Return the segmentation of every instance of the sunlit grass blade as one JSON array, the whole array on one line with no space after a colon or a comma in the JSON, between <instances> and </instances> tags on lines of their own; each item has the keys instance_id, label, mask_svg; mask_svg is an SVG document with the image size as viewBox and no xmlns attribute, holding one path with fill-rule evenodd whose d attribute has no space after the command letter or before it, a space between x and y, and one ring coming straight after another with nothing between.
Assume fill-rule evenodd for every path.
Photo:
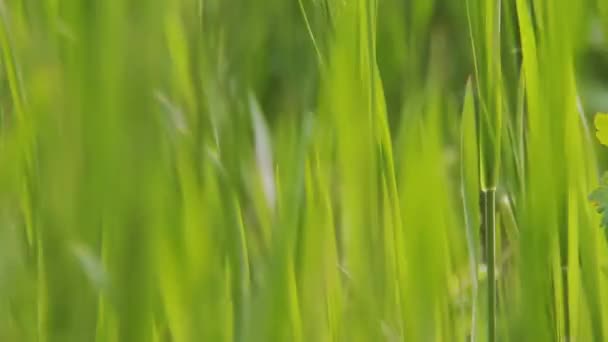
<instances>
[{"instance_id":1,"label":"sunlit grass blade","mask_svg":"<svg viewBox=\"0 0 608 342\"><path fill-rule=\"evenodd\" d=\"M472 285L471 288L471 341L477 341L477 325L479 320L478 307L478 279L477 275L479 262L479 256L480 244L478 231L479 223L479 207L478 202L480 190L479 189L479 178L478 174L479 168L475 115L474 98L470 79L466 87L461 122L461 157L461 194L463 202L466 234Z\"/></svg>"}]
</instances>

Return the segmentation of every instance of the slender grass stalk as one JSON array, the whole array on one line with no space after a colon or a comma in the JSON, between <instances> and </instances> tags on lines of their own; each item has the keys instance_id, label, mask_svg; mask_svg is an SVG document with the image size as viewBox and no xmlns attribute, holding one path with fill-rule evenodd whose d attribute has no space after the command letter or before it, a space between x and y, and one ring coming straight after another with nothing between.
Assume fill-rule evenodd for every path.
<instances>
[{"instance_id":1,"label":"slender grass stalk","mask_svg":"<svg viewBox=\"0 0 608 342\"><path fill-rule=\"evenodd\" d=\"M486 260L488 275L487 308L487 330L489 342L495 342L495 332L496 316L495 303L496 297L494 260L496 252L495 247L495 193L498 182L500 166L503 99L500 50L501 0L467 0L466 5L468 22L473 53L477 91L479 103L478 125L480 181L482 193L483 223L483 230L486 236L485 245Z\"/></svg>"},{"instance_id":2,"label":"slender grass stalk","mask_svg":"<svg viewBox=\"0 0 608 342\"><path fill-rule=\"evenodd\" d=\"M324 59L316 39L312 29L311 24L302 0L298 0L300 11L305 23L306 29L310 38L316 54L319 66L321 69L325 69L325 64Z\"/></svg>"},{"instance_id":3,"label":"slender grass stalk","mask_svg":"<svg viewBox=\"0 0 608 342\"><path fill-rule=\"evenodd\" d=\"M485 233L486 260L487 270L487 308L488 312L487 323L487 341L495 341L496 335L496 286L496 271L495 266L496 248L495 244L496 240L496 220L495 216L496 208L496 190L494 189L483 190L484 221Z\"/></svg>"}]
</instances>

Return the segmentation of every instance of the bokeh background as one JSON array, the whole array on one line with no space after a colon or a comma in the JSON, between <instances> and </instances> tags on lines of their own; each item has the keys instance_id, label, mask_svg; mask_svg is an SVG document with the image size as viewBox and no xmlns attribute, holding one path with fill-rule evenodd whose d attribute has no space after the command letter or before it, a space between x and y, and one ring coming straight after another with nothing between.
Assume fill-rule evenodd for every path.
<instances>
[{"instance_id":1,"label":"bokeh background","mask_svg":"<svg viewBox=\"0 0 608 342\"><path fill-rule=\"evenodd\" d=\"M594 138L593 114L608 110L608 3L604 0L85 0L0 0L0 341L164 341L608 341L608 251L600 216L588 198L608 165L607 151ZM488 254L488 212L494 219L495 250Z\"/></svg>"}]
</instances>

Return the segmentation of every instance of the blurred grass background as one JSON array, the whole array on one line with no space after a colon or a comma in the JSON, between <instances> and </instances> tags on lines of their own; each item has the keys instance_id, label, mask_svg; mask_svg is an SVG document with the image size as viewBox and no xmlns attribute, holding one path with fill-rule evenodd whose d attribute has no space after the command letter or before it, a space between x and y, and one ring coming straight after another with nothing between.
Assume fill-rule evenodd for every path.
<instances>
[{"instance_id":1,"label":"blurred grass background","mask_svg":"<svg viewBox=\"0 0 608 342\"><path fill-rule=\"evenodd\" d=\"M608 3L603 0L138 0L0 0L0 341L174 341L608 341L608 251L600 219L586 197L597 186L600 171L608 167L608 155L593 139L592 114L608 110Z\"/></svg>"}]
</instances>

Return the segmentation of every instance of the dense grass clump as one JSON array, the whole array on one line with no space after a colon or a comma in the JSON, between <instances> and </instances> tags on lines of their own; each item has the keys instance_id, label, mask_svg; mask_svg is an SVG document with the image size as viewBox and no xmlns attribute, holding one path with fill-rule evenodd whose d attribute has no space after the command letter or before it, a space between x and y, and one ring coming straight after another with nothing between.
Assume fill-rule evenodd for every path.
<instances>
[{"instance_id":1,"label":"dense grass clump","mask_svg":"<svg viewBox=\"0 0 608 342\"><path fill-rule=\"evenodd\" d=\"M106 0L0 0L0 341L188 342L193 341L608 341L608 247L600 213L608 214L608 182L598 182L607 162L608 116L597 116L598 142L591 127L594 112L608 111L608 1L602 0Z\"/></svg>"}]
</instances>

